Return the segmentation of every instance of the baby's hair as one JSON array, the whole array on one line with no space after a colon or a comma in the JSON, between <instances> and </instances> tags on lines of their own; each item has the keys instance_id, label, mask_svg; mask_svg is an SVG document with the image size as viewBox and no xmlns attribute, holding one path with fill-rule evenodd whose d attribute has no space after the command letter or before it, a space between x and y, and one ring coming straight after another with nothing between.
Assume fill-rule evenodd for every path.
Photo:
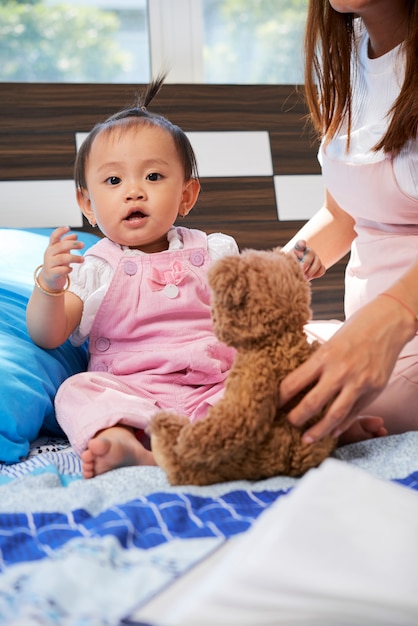
<instances>
[{"instance_id":1,"label":"baby's hair","mask_svg":"<svg viewBox=\"0 0 418 626\"><path fill-rule=\"evenodd\" d=\"M123 131L128 128L142 124L152 126L157 126L167 131L173 139L184 169L185 180L198 179L197 163L195 153L185 132L178 126L169 121L166 117L149 111L148 106L159 92L164 82L165 76L161 75L151 82L142 93L138 94L137 99L134 105L123 109L110 116L104 121L96 124L81 145L76 157L74 169L74 178L77 189L87 189L85 172L87 161L95 138L102 132L109 133L116 129Z\"/></svg>"}]
</instances>

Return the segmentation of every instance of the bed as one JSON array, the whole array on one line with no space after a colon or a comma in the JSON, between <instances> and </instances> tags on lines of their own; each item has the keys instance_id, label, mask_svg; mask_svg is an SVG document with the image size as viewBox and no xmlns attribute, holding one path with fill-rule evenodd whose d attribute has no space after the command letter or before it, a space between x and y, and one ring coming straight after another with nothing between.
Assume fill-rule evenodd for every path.
<instances>
[{"instance_id":1,"label":"bed","mask_svg":"<svg viewBox=\"0 0 418 626\"><path fill-rule=\"evenodd\" d=\"M9 625L112 626L134 624L158 626L266 626L284 624L347 626L377 624L404 626L418 624L418 433L414 432L343 446L318 468L297 479L281 476L258 482L239 481L208 486L170 486L162 470L152 467L124 467L87 481L81 478L80 463L55 421L53 400L57 387L68 376L86 368L86 346L75 348L68 343L56 350L43 351L30 341L25 328L25 306L33 286L33 269L40 264L51 227L14 228L0 228L1 259L0 274L0 409L0 623ZM7 181L29 180L28 172L19 174L18 160L26 167L27 158L15 159L21 140L7 146L3 133L2 158L11 154ZM263 247L259 231L251 238L252 228L246 213L232 223L241 246ZM84 123L86 102L73 97L75 110L84 112L71 124L72 132L86 130L93 114ZM98 237L84 224L74 226L87 249ZM202 182L215 192L238 184L235 178L220 182L208 178ZM241 178L239 199L229 204L237 211L245 185L260 184L251 174ZM44 99L31 100L32 118L40 120ZM39 158L32 158L30 171L42 180L52 175L40 172ZM202 207L199 214L208 230L216 225ZM68 154L64 156L66 171L53 171L56 178L70 177ZM116 97L108 86L101 92L108 95L107 108L114 106ZM7 106L22 94L9 85ZM4 225L11 209L2 202L0 209ZM316 301L316 316L320 316L327 299ZM331 319L339 314L338 303L326 312ZM59 86L53 96L58 104L64 101ZM289 94L274 92L274 97L289 98ZM259 102L271 102L264 91ZM213 129L222 125L215 114ZM51 158L45 160L45 170L50 170ZM295 220L282 228L297 227ZM26 119L29 135L34 131ZM224 222L231 218L221 211Z\"/></svg>"}]
</instances>

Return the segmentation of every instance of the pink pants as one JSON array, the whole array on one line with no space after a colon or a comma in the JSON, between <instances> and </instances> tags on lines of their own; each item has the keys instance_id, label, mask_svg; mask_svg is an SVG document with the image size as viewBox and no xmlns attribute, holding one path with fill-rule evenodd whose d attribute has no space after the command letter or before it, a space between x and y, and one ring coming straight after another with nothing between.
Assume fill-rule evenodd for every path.
<instances>
[{"instance_id":1,"label":"pink pants","mask_svg":"<svg viewBox=\"0 0 418 626\"><path fill-rule=\"evenodd\" d=\"M414 355L408 355L398 359L390 379L387 385L380 395L364 410L364 414L378 416L382 417L388 430L389 434L396 434L413 430L418 430L418 357Z\"/></svg>"},{"instance_id":2,"label":"pink pants","mask_svg":"<svg viewBox=\"0 0 418 626\"><path fill-rule=\"evenodd\" d=\"M407 354L399 357L386 387L377 398L363 410L362 414L366 415L382 417L389 434L396 434L412 430L418 430L418 349L414 350L418 345L418 336L405 346ZM308 337L322 342L328 340L340 326L341 322L331 320L312 322L306 326Z\"/></svg>"},{"instance_id":3,"label":"pink pants","mask_svg":"<svg viewBox=\"0 0 418 626\"><path fill-rule=\"evenodd\" d=\"M119 424L146 430L154 414L160 410L170 410L195 421L205 416L209 407L214 404L223 396L224 382L211 385L188 386L181 384L154 381L141 387L130 385L127 381L133 377L122 377L100 372L86 372L69 377L60 387L55 398L55 407L58 422L66 434L74 450L79 454L86 448L89 440L101 430ZM152 394L143 389L153 389Z\"/></svg>"}]
</instances>

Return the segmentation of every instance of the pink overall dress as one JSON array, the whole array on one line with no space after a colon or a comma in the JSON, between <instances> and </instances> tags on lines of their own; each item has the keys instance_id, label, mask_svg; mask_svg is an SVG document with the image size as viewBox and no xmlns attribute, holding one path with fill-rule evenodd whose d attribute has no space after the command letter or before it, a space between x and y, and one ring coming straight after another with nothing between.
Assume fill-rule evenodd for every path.
<instances>
[{"instance_id":1,"label":"pink overall dress","mask_svg":"<svg viewBox=\"0 0 418 626\"><path fill-rule=\"evenodd\" d=\"M323 154L323 164L322 168L325 185L338 204L355 219L356 237L352 244L350 259L346 269L345 313L347 318L399 279L402 275L418 258L418 200L405 194L399 187L395 178L392 161L389 157L374 163L355 165L332 159ZM364 410L364 414L373 415L389 418L390 433L418 429L418 335L404 347L388 385L378 398Z\"/></svg>"},{"instance_id":2,"label":"pink overall dress","mask_svg":"<svg viewBox=\"0 0 418 626\"><path fill-rule=\"evenodd\" d=\"M184 249L150 254L127 256L120 247L105 238L86 252L105 259L114 267L114 275L93 323L89 339L90 358L88 371L71 377L64 382L58 391L55 402L57 419L78 454L86 448L88 442L98 431L116 424L123 424L145 430L153 415L160 409L170 409L194 421L204 417L209 406L215 403L223 394L224 383L236 352L217 340L213 332L210 314L210 292L207 283L207 270L210 263L206 234L197 230L180 228Z\"/></svg>"}]
</instances>

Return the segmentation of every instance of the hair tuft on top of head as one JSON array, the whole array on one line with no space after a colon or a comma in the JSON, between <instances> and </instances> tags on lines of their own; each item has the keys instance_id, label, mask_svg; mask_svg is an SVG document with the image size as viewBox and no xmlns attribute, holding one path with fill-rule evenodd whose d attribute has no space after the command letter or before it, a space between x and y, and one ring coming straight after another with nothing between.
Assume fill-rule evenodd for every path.
<instances>
[{"instance_id":1,"label":"hair tuft on top of head","mask_svg":"<svg viewBox=\"0 0 418 626\"><path fill-rule=\"evenodd\" d=\"M154 99L160 91L166 77L166 74L161 74L151 81L143 93L138 95L137 102L138 107L143 110L147 110L148 106Z\"/></svg>"}]
</instances>

